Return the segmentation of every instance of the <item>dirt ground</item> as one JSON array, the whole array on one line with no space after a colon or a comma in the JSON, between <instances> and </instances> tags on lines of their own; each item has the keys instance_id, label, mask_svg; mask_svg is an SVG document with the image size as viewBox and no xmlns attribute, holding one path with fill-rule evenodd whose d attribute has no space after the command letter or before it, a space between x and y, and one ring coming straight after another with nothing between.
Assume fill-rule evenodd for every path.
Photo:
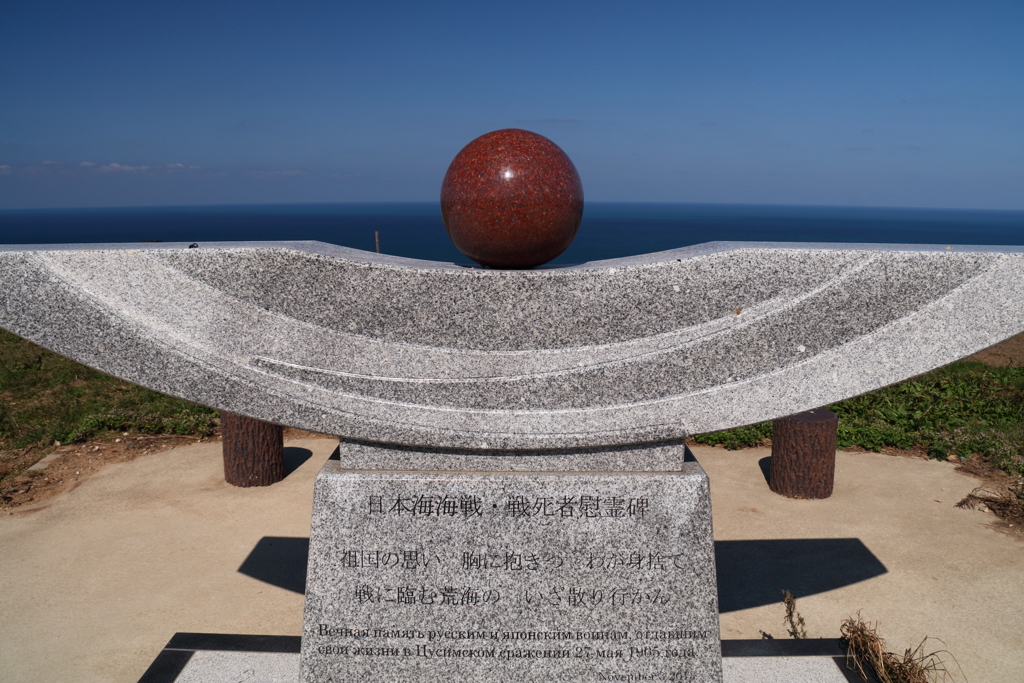
<instances>
[{"instance_id":1,"label":"dirt ground","mask_svg":"<svg viewBox=\"0 0 1024 683\"><path fill-rule=\"evenodd\" d=\"M966 360L973 360L994 366L1002 367L1009 366L1018 366L1024 363L1024 332L971 356Z\"/></svg>"},{"instance_id":2,"label":"dirt ground","mask_svg":"<svg viewBox=\"0 0 1024 683\"><path fill-rule=\"evenodd\" d=\"M219 429L213 436L202 438L191 436L167 435L112 434L89 442L64 445L54 448L51 454L58 455L41 471L28 471L0 482L0 514L13 514L14 510L27 512L44 508L54 497L73 490L95 473L109 465L131 461L141 456L198 443L220 442ZM289 440L323 436L302 430L287 428L284 439Z\"/></svg>"}]
</instances>

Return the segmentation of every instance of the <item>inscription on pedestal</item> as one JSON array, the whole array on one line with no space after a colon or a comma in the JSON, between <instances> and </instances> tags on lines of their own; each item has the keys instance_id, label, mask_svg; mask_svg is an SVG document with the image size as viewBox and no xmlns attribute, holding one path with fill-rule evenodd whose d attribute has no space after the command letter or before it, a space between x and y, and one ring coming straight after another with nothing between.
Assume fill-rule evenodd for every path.
<instances>
[{"instance_id":1,"label":"inscription on pedestal","mask_svg":"<svg viewBox=\"0 0 1024 683\"><path fill-rule=\"evenodd\" d=\"M720 650L710 510L706 476L694 461L676 473L406 472L346 471L338 461L329 461L317 479L303 640L302 681L451 681L492 680L635 681L720 681Z\"/></svg>"}]
</instances>

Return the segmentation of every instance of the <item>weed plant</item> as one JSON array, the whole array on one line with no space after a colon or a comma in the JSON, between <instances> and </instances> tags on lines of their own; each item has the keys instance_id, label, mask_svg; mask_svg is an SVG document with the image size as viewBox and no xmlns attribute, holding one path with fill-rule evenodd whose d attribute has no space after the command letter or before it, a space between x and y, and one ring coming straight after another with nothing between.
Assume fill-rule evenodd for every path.
<instances>
[{"instance_id":1,"label":"weed plant","mask_svg":"<svg viewBox=\"0 0 1024 683\"><path fill-rule=\"evenodd\" d=\"M83 441L108 431L127 431L151 434L190 434L205 436L213 432L217 411L174 398L125 382L62 357L0 329L0 452ZM7 474L0 456L0 479Z\"/></svg>"},{"instance_id":2,"label":"weed plant","mask_svg":"<svg viewBox=\"0 0 1024 683\"><path fill-rule=\"evenodd\" d=\"M857 617L844 620L840 627L841 638L840 643L846 651L846 666L866 681L870 675L882 683L951 683L967 680L955 659L946 649L925 653L925 644L931 639L927 637L914 649L906 649L902 656L889 652L885 641L879 634L877 626L864 621L858 612ZM784 621L788 634L794 639L807 639L804 619L799 613L794 596L787 590L782 590L785 613ZM947 667L944 657L956 664L957 677ZM774 639L773 635L761 630L762 639Z\"/></svg>"},{"instance_id":3,"label":"weed plant","mask_svg":"<svg viewBox=\"0 0 1024 683\"><path fill-rule=\"evenodd\" d=\"M948 651L944 650L926 653L924 647L929 638L925 638L914 650L907 649L902 656L888 651L885 640L878 634L877 627L863 621L858 613L857 617L845 620L840 627L843 642L847 650L847 667L867 680L869 673L874 674L881 683L942 683L947 681L966 680L957 663L957 678L947 667L941 656L946 656L956 661Z\"/></svg>"},{"instance_id":4,"label":"weed plant","mask_svg":"<svg viewBox=\"0 0 1024 683\"><path fill-rule=\"evenodd\" d=\"M1012 475L1024 474L1024 367L991 367L977 362L961 361L912 379L829 406L838 416L838 444L839 448L858 447L877 452L886 446L904 449L923 448L931 458L940 459L953 455L966 458L977 453L989 460L993 466ZM724 445L728 449L760 445L771 438L771 423L766 422L736 429L695 436L697 443Z\"/></svg>"},{"instance_id":5,"label":"weed plant","mask_svg":"<svg viewBox=\"0 0 1024 683\"><path fill-rule=\"evenodd\" d=\"M785 608L785 614L784 621L787 631L792 638L799 639L807 639L806 627L804 619L797 609L796 600L789 590L782 590L783 600Z\"/></svg>"}]
</instances>

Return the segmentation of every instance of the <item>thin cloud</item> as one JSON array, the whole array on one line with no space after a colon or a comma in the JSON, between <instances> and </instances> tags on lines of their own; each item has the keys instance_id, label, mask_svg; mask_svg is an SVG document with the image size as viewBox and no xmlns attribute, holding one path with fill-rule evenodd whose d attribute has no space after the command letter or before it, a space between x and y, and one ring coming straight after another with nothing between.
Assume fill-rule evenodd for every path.
<instances>
[{"instance_id":1,"label":"thin cloud","mask_svg":"<svg viewBox=\"0 0 1024 683\"><path fill-rule=\"evenodd\" d=\"M8 141L0 141L0 147L3 147L12 146L13 143Z\"/></svg>"},{"instance_id":2,"label":"thin cloud","mask_svg":"<svg viewBox=\"0 0 1024 683\"><path fill-rule=\"evenodd\" d=\"M171 163L160 166L142 165L135 166L112 163L107 165L99 167L97 170L107 172L141 172L154 171L152 172L167 171L173 172L182 171L200 171L202 167L193 165L187 166L181 163Z\"/></svg>"},{"instance_id":3,"label":"thin cloud","mask_svg":"<svg viewBox=\"0 0 1024 683\"><path fill-rule=\"evenodd\" d=\"M848 147L843 151L855 151L859 152L868 151L873 151L873 147L866 147L860 146L858 147Z\"/></svg>"},{"instance_id":4,"label":"thin cloud","mask_svg":"<svg viewBox=\"0 0 1024 683\"><path fill-rule=\"evenodd\" d=\"M77 176L96 174L172 174L189 173L201 171L203 167L178 163L164 164L158 166L145 164L137 165L131 165L112 162L101 165L91 161L82 161L70 166L58 161L46 160L33 165L15 167L4 165L3 175L20 174L38 175L43 174L55 174Z\"/></svg>"},{"instance_id":5,"label":"thin cloud","mask_svg":"<svg viewBox=\"0 0 1024 683\"><path fill-rule=\"evenodd\" d=\"M112 163L99 167L98 171L105 172L132 172L145 171L152 168L148 165L132 166L115 163Z\"/></svg>"},{"instance_id":6,"label":"thin cloud","mask_svg":"<svg viewBox=\"0 0 1024 683\"><path fill-rule=\"evenodd\" d=\"M11 166L7 165L0 165L0 175L11 175L14 171Z\"/></svg>"}]
</instances>

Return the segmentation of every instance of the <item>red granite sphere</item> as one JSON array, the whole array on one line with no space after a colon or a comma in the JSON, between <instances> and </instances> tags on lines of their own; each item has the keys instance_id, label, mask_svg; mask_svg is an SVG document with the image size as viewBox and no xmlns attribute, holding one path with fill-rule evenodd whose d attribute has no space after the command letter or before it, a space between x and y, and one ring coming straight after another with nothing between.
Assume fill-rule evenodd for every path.
<instances>
[{"instance_id":1,"label":"red granite sphere","mask_svg":"<svg viewBox=\"0 0 1024 683\"><path fill-rule=\"evenodd\" d=\"M470 259L487 266L510 269L534 267L554 259L567 248L575 236L581 220L584 200L582 184L575 167L565 152L547 138L533 132L517 129L503 129L478 137L463 148L449 166L441 188L441 212L448 233L457 248Z\"/></svg>"}]
</instances>

